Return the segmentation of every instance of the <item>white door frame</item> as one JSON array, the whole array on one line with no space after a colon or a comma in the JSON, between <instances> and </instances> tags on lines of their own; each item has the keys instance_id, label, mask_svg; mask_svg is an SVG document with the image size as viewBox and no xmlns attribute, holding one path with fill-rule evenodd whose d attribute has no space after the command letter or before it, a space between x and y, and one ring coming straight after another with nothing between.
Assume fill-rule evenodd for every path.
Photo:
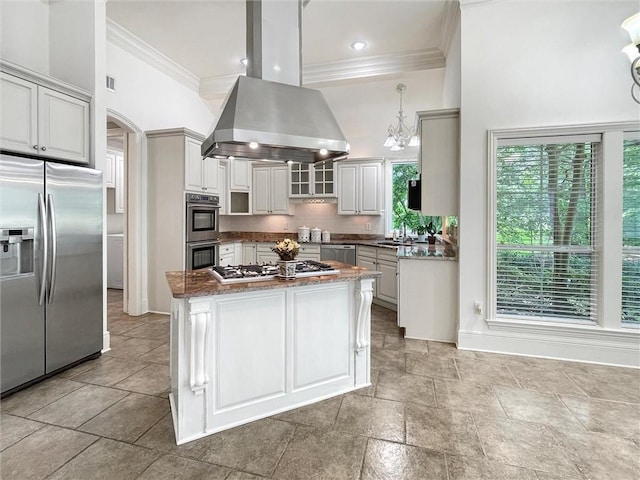
<instances>
[{"instance_id":1,"label":"white door frame","mask_svg":"<svg viewBox=\"0 0 640 480\"><path fill-rule=\"evenodd\" d=\"M147 274L147 159L146 137L143 131L126 117L111 109L107 108L107 117L122 127L125 132L125 166L124 170L125 196L124 238L123 251L124 262L123 295L123 309L126 314L137 316L148 313Z\"/></svg>"}]
</instances>

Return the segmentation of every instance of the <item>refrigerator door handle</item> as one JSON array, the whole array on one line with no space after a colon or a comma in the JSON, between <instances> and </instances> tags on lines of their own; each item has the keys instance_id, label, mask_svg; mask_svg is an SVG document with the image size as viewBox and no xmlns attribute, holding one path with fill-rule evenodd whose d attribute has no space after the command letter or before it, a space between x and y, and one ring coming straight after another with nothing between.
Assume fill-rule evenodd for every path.
<instances>
[{"instance_id":1,"label":"refrigerator door handle","mask_svg":"<svg viewBox=\"0 0 640 480\"><path fill-rule=\"evenodd\" d=\"M48 284L47 301L50 305L52 303L56 280L57 252L57 233L55 211L55 206L52 194L47 194L47 211L50 228L51 240L51 266L49 283Z\"/></svg>"},{"instance_id":2,"label":"refrigerator door handle","mask_svg":"<svg viewBox=\"0 0 640 480\"><path fill-rule=\"evenodd\" d=\"M45 298L47 279L48 253L48 232L47 217L43 193L38 193L38 200L40 228L42 239L42 246L43 254L42 267L38 297L39 305L43 305Z\"/></svg>"}]
</instances>

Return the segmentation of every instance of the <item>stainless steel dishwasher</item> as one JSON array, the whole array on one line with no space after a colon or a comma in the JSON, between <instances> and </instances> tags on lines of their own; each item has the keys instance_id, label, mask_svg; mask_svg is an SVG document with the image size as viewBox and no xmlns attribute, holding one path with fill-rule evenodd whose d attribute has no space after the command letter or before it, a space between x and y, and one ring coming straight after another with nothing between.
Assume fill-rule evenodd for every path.
<instances>
[{"instance_id":1,"label":"stainless steel dishwasher","mask_svg":"<svg viewBox=\"0 0 640 480\"><path fill-rule=\"evenodd\" d=\"M356 249L355 245L327 244L321 246L321 260L333 260L347 264L356 265Z\"/></svg>"}]
</instances>

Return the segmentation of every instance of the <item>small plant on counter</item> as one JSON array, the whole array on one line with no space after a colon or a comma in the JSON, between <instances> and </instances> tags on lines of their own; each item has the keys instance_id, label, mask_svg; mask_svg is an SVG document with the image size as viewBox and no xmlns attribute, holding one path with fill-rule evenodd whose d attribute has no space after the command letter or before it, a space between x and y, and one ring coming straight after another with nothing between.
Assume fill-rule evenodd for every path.
<instances>
[{"instance_id":1,"label":"small plant on counter","mask_svg":"<svg viewBox=\"0 0 640 480\"><path fill-rule=\"evenodd\" d=\"M282 261L291 261L295 259L299 252L300 245L294 240L288 239L290 238L286 238L282 241L277 243L272 249L279 257Z\"/></svg>"}]
</instances>

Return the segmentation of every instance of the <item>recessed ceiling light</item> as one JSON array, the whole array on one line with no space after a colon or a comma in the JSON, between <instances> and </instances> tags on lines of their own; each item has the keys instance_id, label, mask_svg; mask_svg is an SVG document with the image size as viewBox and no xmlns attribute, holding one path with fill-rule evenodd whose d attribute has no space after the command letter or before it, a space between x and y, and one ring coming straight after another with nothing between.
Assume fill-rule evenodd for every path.
<instances>
[{"instance_id":1,"label":"recessed ceiling light","mask_svg":"<svg viewBox=\"0 0 640 480\"><path fill-rule=\"evenodd\" d=\"M248 64L248 59L247 57L243 57L240 61L244 66L247 66Z\"/></svg>"},{"instance_id":2,"label":"recessed ceiling light","mask_svg":"<svg viewBox=\"0 0 640 480\"><path fill-rule=\"evenodd\" d=\"M360 40L356 40L358 41L354 41L351 45L351 48L357 51L364 50L362 49L366 48L367 44L366 42Z\"/></svg>"},{"instance_id":3,"label":"recessed ceiling light","mask_svg":"<svg viewBox=\"0 0 640 480\"><path fill-rule=\"evenodd\" d=\"M323 156L326 156L328 154L328 150L324 148L322 148L319 150L319 154Z\"/></svg>"},{"instance_id":4,"label":"recessed ceiling light","mask_svg":"<svg viewBox=\"0 0 640 480\"><path fill-rule=\"evenodd\" d=\"M250 148L253 149L257 149L259 145L258 144L257 142L250 142L249 145Z\"/></svg>"}]
</instances>

